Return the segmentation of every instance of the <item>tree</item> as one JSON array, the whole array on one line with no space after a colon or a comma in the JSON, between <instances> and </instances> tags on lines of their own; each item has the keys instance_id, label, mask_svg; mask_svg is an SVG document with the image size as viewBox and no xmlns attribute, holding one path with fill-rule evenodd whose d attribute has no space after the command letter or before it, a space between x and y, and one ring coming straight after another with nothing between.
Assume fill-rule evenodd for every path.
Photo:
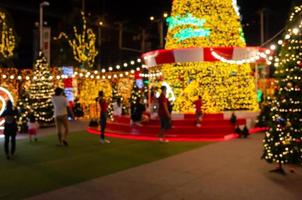
<instances>
[{"instance_id":1,"label":"tree","mask_svg":"<svg viewBox=\"0 0 302 200\"><path fill-rule=\"evenodd\" d=\"M13 57L16 44L15 36L13 28L11 27L10 26L8 22L8 17L6 12L2 10L0 10L0 60L3 61L4 61L12 57Z\"/></svg>"},{"instance_id":2,"label":"tree","mask_svg":"<svg viewBox=\"0 0 302 200\"><path fill-rule=\"evenodd\" d=\"M39 55L34 64L33 71L33 76L32 81L30 85L29 94L30 99L31 109L34 115L41 126L46 126L53 125L53 106L51 101L51 97L53 94L54 89L53 84L51 80L53 78L51 74L49 66L45 57L42 52L39 52Z\"/></svg>"},{"instance_id":3,"label":"tree","mask_svg":"<svg viewBox=\"0 0 302 200\"><path fill-rule=\"evenodd\" d=\"M96 37L92 29L87 27L85 14L81 11L82 20L83 22L82 31L80 34L77 27L75 26L73 27L74 31L74 33L73 37L69 37L63 32L56 38L54 39L60 39L63 37L67 40L69 44L73 51L73 55L75 60L81 64L83 68L89 68L93 67L95 60L96 55L97 56L98 52L96 48Z\"/></svg>"},{"instance_id":4,"label":"tree","mask_svg":"<svg viewBox=\"0 0 302 200\"><path fill-rule=\"evenodd\" d=\"M22 87L20 91L20 95L18 99L17 105L18 111L19 116L18 117L17 123L19 127L19 132L27 132L27 125L28 119L27 119L30 112L30 100L28 91L26 91L26 89Z\"/></svg>"},{"instance_id":5,"label":"tree","mask_svg":"<svg viewBox=\"0 0 302 200\"><path fill-rule=\"evenodd\" d=\"M191 101L198 95L204 96L207 95L211 96L212 103L204 105L206 112L220 112L226 110L257 110L258 106L256 96L254 79L251 75L251 69L249 64L231 64L215 61L217 62L195 62L168 64L164 64L161 69L165 80L170 84L177 98L174 107L175 110L184 112L193 111L193 107ZM167 20L168 24L168 30L165 49L173 49L195 47L245 47L246 45L243 35L239 14L236 1L232 0L174 0L171 15ZM198 85L198 88L194 87L190 87L191 84Z\"/></svg>"},{"instance_id":6,"label":"tree","mask_svg":"<svg viewBox=\"0 0 302 200\"><path fill-rule=\"evenodd\" d=\"M302 163L302 144L301 140L302 136L302 96L301 94L302 82L301 78L302 74L302 64L301 59L302 49L300 45L302 41L301 16L302 5L298 6L295 6L289 18L283 40L278 41L278 44L281 44L278 53L274 59L274 65L276 69L274 74L277 83L277 87L274 98L271 105L271 117L268 122L269 130L265 135L264 142L264 149L263 158L270 163L278 163L279 167L272 171L283 173L282 165L287 163L294 164Z\"/></svg>"}]
</instances>

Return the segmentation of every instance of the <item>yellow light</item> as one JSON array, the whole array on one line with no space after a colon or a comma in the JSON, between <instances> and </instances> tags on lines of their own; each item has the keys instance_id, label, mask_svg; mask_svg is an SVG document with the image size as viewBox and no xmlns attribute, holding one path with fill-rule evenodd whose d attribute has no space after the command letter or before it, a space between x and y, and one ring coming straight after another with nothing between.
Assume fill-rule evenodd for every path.
<instances>
[{"instance_id":1,"label":"yellow light","mask_svg":"<svg viewBox=\"0 0 302 200\"><path fill-rule=\"evenodd\" d=\"M85 16L83 12L81 12L83 22L82 33L78 33L78 29L75 27L73 27L74 31L74 35L72 39L68 39L70 38L64 33L60 33L58 37L54 38L56 40L60 39L63 37L67 40L70 46L72 47L75 60L83 65L83 66L88 67L93 67L95 61L95 57L99 54L96 48L96 37L92 29L86 27L86 20Z\"/></svg>"},{"instance_id":2,"label":"yellow light","mask_svg":"<svg viewBox=\"0 0 302 200\"><path fill-rule=\"evenodd\" d=\"M163 15L164 18L168 17L168 13L165 12Z\"/></svg>"},{"instance_id":3,"label":"yellow light","mask_svg":"<svg viewBox=\"0 0 302 200\"><path fill-rule=\"evenodd\" d=\"M6 59L11 57L15 54L13 52L15 48L16 43L15 38L14 32L12 28L10 28L7 24L7 18L5 13L0 11L0 25L1 35L0 46L0 55L4 57Z\"/></svg>"},{"instance_id":4,"label":"yellow light","mask_svg":"<svg viewBox=\"0 0 302 200\"><path fill-rule=\"evenodd\" d=\"M194 107L191 102L196 99L196 95L201 95L204 102L204 111L212 113L228 110L238 110L242 109L246 110L257 111L258 107L254 77L251 76L252 71L249 64L243 64L246 62L252 62L260 58L258 55L250 59L231 64L220 62L191 62L179 64L166 64L158 66L154 69L150 68L150 75L154 77L154 85L159 82L155 77L160 76L171 86L176 97L173 110L180 112L187 112L194 111ZM232 0L211 1L213 0L203 0L202 3L208 6L200 6L201 0L174 0L172 8L171 17L177 18L179 16L183 16L188 12L195 18L199 20L205 20L203 28L211 31L209 36L199 36L187 38L183 40L179 40L174 36L183 30L191 29L196 30L195 24L181 24L173 27L169 27L166 39L165 49L175 49L195 47L247 47L242 34L242 28L240 22L240 16L235 13ZM159 68L163 74L156 72Z\"/></svg>"},{"instance_id":5,"label":"yellow light","mask_svg":"<svg viewBox=\"0 0 302 200\"><path fill-rule=\"evenodd\" d=\"M154 17L152 16L150 16L150 20L153 21L154 19Z\"/></svg>"}]
</instances>

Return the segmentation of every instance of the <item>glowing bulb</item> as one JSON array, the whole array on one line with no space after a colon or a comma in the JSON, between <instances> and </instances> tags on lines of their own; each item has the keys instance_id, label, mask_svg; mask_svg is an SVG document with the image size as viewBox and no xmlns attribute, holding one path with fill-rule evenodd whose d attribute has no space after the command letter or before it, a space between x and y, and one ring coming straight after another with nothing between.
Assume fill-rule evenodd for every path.
<instances>
[{"instance_id":1,"label":"glowing bulb","mask_svg":"<svg viewBox=\"0 0 302 200\"><path fill-rule=\"evenodd\" d=\"M294 28L293 31L293 32L295 35L298 34L299 30L298 28Z\"/></svg>"},{"instance_id":2,"label":"glowing bulb","mask_svg":"<svg viewBox=\"0 0 302 200\"><path fill-rule=\"evenodd\" d=\"M276 48L276 46L274 44L270 46L271 51L272 50L275 50Z\"/></svg>"}]
</instances>

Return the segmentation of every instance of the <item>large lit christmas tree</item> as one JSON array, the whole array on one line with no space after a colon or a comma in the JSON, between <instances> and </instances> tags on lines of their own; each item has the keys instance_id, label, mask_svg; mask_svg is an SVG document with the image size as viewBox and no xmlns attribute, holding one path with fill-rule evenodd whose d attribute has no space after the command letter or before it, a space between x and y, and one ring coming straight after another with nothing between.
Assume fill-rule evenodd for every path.
<instances>
[{"instance_id":1,"label":"large lit christmas tree","mask_svg":"<svg viewBox=\"0 0 302 200\"><path fill-rule=\"evenodd\" d=\"M210 62L209 61L199 62L193 59L192 62L181 63L177 62L162 65L161 70L165 79L173 89L176 96L176 100L174 104L174 110L184 112L193 111L192 101L200 94L204 100L204 107L206 112L220 112L226 110L257 110L258 106L256 96L254 78L249 64L245 63L233 64L222 62L218 60ZM200 48L205 48L212 47L216 48L233 47L245 47L246 45L243 34L236 0L174 0L171 15L167 20L169 26L167 35L165 48L169 50L195 47ZM188 57L193 55L181 55Z\"/></svg>"},{"instance_id":2,"label":"large lit christmas tree","mask_svg":"<svg viewBox=\"0 0 302 200\"><path fill-rule=\"evenodd\" d=\"M31 110L41 126L48 126L53 124L53 106L51 101L51 97L54 92L53 82L51 81L52 77L49 66L45 57L42 52L39 52L39 56L34 64L32 81L30 86L29 93L31 105Z\"/></svg>"},{"instance_id":3,"label":"large lit christmas tree","mask_svg":"<svg viewBox=\"0 0 302 200\"><path fill-rule=\"evenodd\" d=\"M302 49L301 45L302 39L302 14L302 5L294 7L292 14L290 16L285 35L283 40L278 41L280 48L277 55L274 60L274 65L276 69L275 76L278 88L276 90L275 97L272 103L271 114L272 118L268 122L270 130L266 133L264 141L264 150L263 157L266 161L278 163L279 167L273 171L284 173L281 165L289 163L294 164L302 163L302 97L301 93L302 83L301 76L302 78Z\"/></svg>"}]
</instances>

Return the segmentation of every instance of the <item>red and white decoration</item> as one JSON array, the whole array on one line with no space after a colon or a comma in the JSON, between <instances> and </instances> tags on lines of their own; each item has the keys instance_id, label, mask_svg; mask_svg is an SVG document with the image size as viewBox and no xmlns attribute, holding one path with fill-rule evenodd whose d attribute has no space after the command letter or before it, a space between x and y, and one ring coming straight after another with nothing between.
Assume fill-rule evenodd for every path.
<instances>
[{"instance_id":1,"label":"red and white decoration","mask_svg":"<svg viewBox=\"0 0 302 200\"><path fill-rule=\"evenodd\" d=\"M3 87L0 87L0 99L2 107L0 109L0 115L2 115L6 107L6 103L9 99L14 105L14 100L12 94L11 95L10 91ZM3 130L4 128L3 126L5 121L4 118L0 118L0 130Z\"/></svg>"},{"instance_id":2,"label":"red and white decoration","mask_svg":"<svg viewBox=\"0 0 302 200\"><path fill-rule=\"evenodd\" d=\"M215 47L211 48L209 47L207 48L187 48L179 49L163 50L165 49L148 52L142 55L142 59L143 58L147 67L152 67L157 66L163 64L179 63L192 62L225 62L231 64L236 64L251 63L255 62L260 63L266 62L266 54L264 53L266 49L257 47Z\"/></svg>"}]
</instances>

